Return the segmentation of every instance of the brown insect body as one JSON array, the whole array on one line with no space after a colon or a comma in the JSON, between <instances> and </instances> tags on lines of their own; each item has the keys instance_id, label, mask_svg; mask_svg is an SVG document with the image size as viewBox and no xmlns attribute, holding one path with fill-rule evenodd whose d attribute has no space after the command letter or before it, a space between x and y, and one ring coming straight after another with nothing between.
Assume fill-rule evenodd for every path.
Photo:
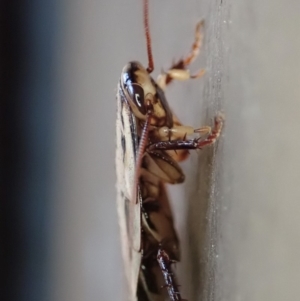
<instances>
[{"instance_id":1,"label":"brown insect body","mask_svg":"<svg viewBox=\"0 0 300 301\"><path fill-rule=\"evenodd\" d=\"M139 288L137 292L138 300L145 300L141 296L146 294L149 301L156 300L165 300L166 296L166 291L161 288L164 284L164 279L156 257L160 245L163 247L172 259L178 261L180 258L179 252L178 239L174 228L172 215L164 183L166 182L173 183L185 180L181 169L174 159L165 152L159 151L144 152L141 165L139 171L139 200L138 204L134 204L130 199L131 187L127 188L127 199L126 203L128 215L126 225L126 234L130 243L127 247L131 255L125 255L128 258L138 257L139 249L144 253L140 259L139 282ZM149 132L147 144L160 141L156 136L157 128L164 126L172 126L174 122L172 113L167 103L163 92L140 64L136 62L132 62L125 66L122 73L120 84L120 106L130 108L131 126L131 130L132 136L137 137L137 142L134 143L134 151L137 157L137 152L136 145L138 145L144 127L145 119L139 112L145 113L144 107L145 95L149 95L153 102L151 103L153 110L156 114L151 115ZM133 224L138 224L137 209L141 207L141 233ZM120 122L121 133L124 133L124 125ZM128 146L125 147L124 153L128 152ZM136 236L141 236L142 240L141 242ZM130 181L133 182L133 174ZM127 124L124 119L123 124Z\"/></svg>"},{"instance_id":2,"label":"brown insect body","mask_svg":"<svg viewBox=\"0 0 300 301\"><path fill-rule=\"evenodd\" d=\"M122 133L132 138L125 140L131 140L135 164L138 160L137 156L141 156L141 165L134 164L130 168L130 176L125 179L128 184L126 205L128 214L126 224L127 241L130 241L128 248L135 272L133 279L137 280L138 274L140 283L137 295L146 293L149 301L156 300L165 300L165 294L161 287L166 280L164 273L157 261L157 252L162 249L171 261L180 261L180 256L178 239L174 228L172 215L165 188L165 183L180 183L184 181L184 174L177 162L188 156L187 149L195 149L213 143L219 135L222 125L222 116L217 116L214 130L203 138L186 140L186 135L203 131L211 132L205 127L196 130L191 127L182 126L169 107L162 89L151 77L143 66L136 62L131 62L124 67L119 86L120 104L125 110L128 117L125 121L121 121ZM181 300L174 277L168 277L167 286L171 300ZM147 137L143 154L138 153L147 120L149 121ZM138 201L132 200L131 187L135 182L135 177L138 172L138 192L137 197ZM127 134L124 130L124 124L129 117L130 122L127 126ZM123 146L123 151L126 155L130 151ZM176 297L170 295L171 291L176 291ZM133 295L137 285L133 284ZM124 115L119 118L124 120ZM142 250L143 256L139 255ZM179 150L174 153L174 149Z\"/></svg>"},{"instance_id":3,"label":"brown insect body","mask_svg":"<svg viewBox=\"0 0 300 301\"><path fill-rule=\"evenodd\" d=\"M117 154L116 159L117 171L118 211L121 230L122 248L130 301L164 301L168 298L172 301L182 301L171 267L172 262L180 260L179 241L174 227L172 214L166 191L165 184L183 183L184 179L184 174L178 163L187 157L189 149L198 149L215 142L220 134L223 123L223 115L217 115L213 129L207 126L196 129L189 126L183 126L172 112L165 97L164 88L174 79L184 80L201 77L204 73L202 69L195 75L191 75L186 68L195 58L198 54L202 39L200 32L203 22L197 23L195 41L189 55L175 64L166 72L160 76L157 82L148 74L153 70L153 64L148 26L148 2L144 0L145 23L149 64L147 69L137 62L130 62L123 68L117 94L118 105L117 126ZM187 139L187 136L198 134L197 138Z\"/></svg>"}]
</instances>

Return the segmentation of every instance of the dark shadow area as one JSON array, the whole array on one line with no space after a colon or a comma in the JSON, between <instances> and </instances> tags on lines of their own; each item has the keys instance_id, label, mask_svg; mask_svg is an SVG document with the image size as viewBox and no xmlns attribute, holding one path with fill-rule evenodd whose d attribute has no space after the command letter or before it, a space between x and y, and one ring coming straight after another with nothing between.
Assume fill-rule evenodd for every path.
<instances>
[{"instance_id":1,"label":"dark shadow area","mask_svg":"<svg viewBox=\"0 0 300 301\"><path fill-rule=\"evenodd\" d=\"M0 291L1 300L46 300L47 266L47 254L49 230L48 225L49 221L48 210L50 198L50 191L51 179L50 175L52 147L52 134L54 99L54 37L56 21L55 1L37 0L30 1L14 0L12 1L1 1L0 9L1 27L1 63L0 130L1 158L0 233L0 277L1 282Z\"/></svg>"}]
</instances>

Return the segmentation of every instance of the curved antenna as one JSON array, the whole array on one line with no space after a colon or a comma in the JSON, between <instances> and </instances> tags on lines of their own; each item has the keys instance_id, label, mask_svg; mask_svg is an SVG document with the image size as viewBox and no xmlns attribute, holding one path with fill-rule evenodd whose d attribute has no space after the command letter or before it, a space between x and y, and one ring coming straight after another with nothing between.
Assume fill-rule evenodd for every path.
<instances>
[{"instance_id":1,"label":"curved antenna","mask_svg":"<svg viewBox=\"0 0 300 301\"><path fill-rule=\"evenodd\" d=\"M141 136L139 144L139 148L137 156L136 165L135 175L133 189L132 198L132 202L136 204L138 202L137 197L137 191L139 180L140 174L140 170L142 163L143 156L147 145L148 140L149 126L150 128L151 111L148 111L145 124L144 125Z\"/></svg>"},{"instance_id":2,"label":"curved antenna","mask_svg":"<svg viewBox=\"0 0 300 301\"><path fill-rule=\"evenodd\" d=\"M150 74L154 69L154 64L153 60L151 44L151 40L149 28L148 7L148 0L144 0L144 24L146 39L147 50L148 58L148 65L147 72Z\"/></svg>"}]
</instances>

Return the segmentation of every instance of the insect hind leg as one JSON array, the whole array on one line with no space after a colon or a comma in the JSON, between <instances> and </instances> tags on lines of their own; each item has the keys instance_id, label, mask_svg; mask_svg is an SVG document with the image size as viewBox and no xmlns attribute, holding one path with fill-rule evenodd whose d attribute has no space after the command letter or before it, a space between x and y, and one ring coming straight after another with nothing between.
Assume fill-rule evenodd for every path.
<instances>
[{"instance_id":1,"label":"insect hind leg","mask_svg":"<svg viewBox=\"0 0 300 301\"><path fill-rule=\"evenodd\" d=\"M201 69L194 74L190 74L190 72L187 68L197 57L199 55L202 44L203 38L203 34L202 29L204 25L204 20L202 20L196 24L195 37L194 42L190 51L188 55L184 58L175 63L171 66L167 72L164 72L158 77L157 82L160 87L164 90L166 86L174 80L174 79L179 80L185 80L199 78L203 76L206 70Z\"/></svg>"},{"instance_id":2,"label":"insect hind leg","mask_svg":"<svg viewBox=\"0 0 300 301\"><path fill-rule=\"evenodd\" d=\"M175 261L170 259L168 254L167 253L163 248L159 248L157 255L157 260L163 275L165 283L163 286L167 289L170 300L178 301L182 301L185 299L182 299L173 272L171 266L174 262Z\"/></svg>"}]
</instances>

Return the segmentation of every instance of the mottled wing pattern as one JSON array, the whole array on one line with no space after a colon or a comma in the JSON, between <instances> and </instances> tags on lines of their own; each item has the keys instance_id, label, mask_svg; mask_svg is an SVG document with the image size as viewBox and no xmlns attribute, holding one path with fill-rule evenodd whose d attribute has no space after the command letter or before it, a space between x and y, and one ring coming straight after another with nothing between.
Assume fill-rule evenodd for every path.
<instances>
[{"instance_id":1,"label":"mottled wing pattern","mask_svg":"<svg viewBox=\"0 0 300 301\"><path fill-rule=\"evenodd\" d=\"M135 178L136 164L135 164L138 146L138 138L137 133L136 120L125 97L119 83L117 97L117 114L116 133L117 145L116 158L117 180L117 206L121 235L122 253L126 277L128 284L129 295L128 300L132 301L136 299L136 295L141 259L141 200L140 193L137 194L139 201L132 200L133 187Z\"/></svg>"}]
</instances>

